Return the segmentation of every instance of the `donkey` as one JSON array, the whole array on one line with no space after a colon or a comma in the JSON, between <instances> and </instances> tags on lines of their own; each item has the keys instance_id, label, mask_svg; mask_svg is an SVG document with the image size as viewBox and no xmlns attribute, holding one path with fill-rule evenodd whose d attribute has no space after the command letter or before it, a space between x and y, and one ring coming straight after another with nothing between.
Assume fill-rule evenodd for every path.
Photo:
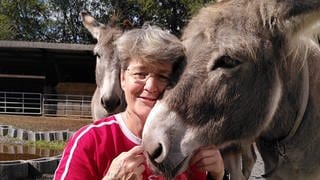
<instances>
[{"instance_id":1,"label":"donkey","mask_svg":"<svg viewBox=\"0 0 320 180\"><path fill-rule=\"evenodd\" d=\"M82 16L83 23L85 26L98 41L98 42L95 48L95 54L97 55L96 74L96 81L97 87L94 93L92 100L91 107L93 118L93 120L98 120L109 115L119 112L123 111L125 108L125 103L123 95L121 90L118 83L118 76L111 75L111 71L118 69L119 64L116 62L114 62L113 53L113 49L112 42L122 34L122 31L118 28L116 28L114 24L110 23L107 27L103 24L99 23L87 12L84 11L79 14ZM227 153L229 154L224 153L225 161L226 165L230 172L234 172L234 174L240 174L239 170L241 171L239 163L240 155L241 152L235 151L233 147L232 148L228 148ZM250 172L253 163L247 163L250 165L244 165L246 172ZM113 36L111 40L112 33L116 34L115 35L115 39ZM100 46L101 46L107 49L105 52ZM253 158L249 158L249 161L253 161ZM252 155L250 150L248 155ZM104 36L108 36L108 38L104 38ZM247 155L242 157L248 157ZM100 94L104 94L103 96Z\"/></svg>"},{"instance_id":2,"label":"donkey","mask_svg":"<svg viewBox=\"0 0 320 180\"><path fill-rule=\"evenodd\" d=\"M97 87L92 98L91 109L93 120L97 120L107 116L113 114L123 111L126 107L126 103L123 92L120 86L120 81L119 76L120 70L120 66L119 62L115 60L114 55L114 47L113 42L123 34L123 30L116 26L114 21L111 21L109 24L105 25L98 22L86 11L81 11L80 16L82 17L82 21L84 25L89 31L96 40L97 38L97 43L94 49L94 53L96 56L96 75L95 73Z\"/></svg>"},{"instance_id":3,"label":"donkey","mask_svg":"<svg viewBox=\"0 0 320 180\"><path fill-rule=\"evenodd\" d=\"M194 150L203 145L215 144L220 148L228 147L232 143L247 146L255 141L265 164L266 179L320 179L320 135L319 131L320 123L320 60L320 48L319 44L320 30L320 0L227 0L212 4L200 10L198 14L193 17L185 29L182 38L187 50L187 64L176 86L166 92L161 100L157 103L150 113L145 125L142 138L150 166L156 171L164 173L169 179L185 169Z\"/></svg>"}]
</instances>

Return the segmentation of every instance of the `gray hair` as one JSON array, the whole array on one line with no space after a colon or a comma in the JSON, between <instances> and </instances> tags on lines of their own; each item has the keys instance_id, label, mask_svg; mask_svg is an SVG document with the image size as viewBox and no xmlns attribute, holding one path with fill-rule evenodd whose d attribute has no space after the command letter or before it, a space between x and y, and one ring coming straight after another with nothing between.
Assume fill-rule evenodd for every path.
<instances>
[{"instance_id":1,"label":"gray hair","mask_svg":"<svg viewBox=\"0 0 320 180\"><path fill-rule=\"evenodd\" d=\"M135 29L125 32L120 38L115 41L116 56L120 62L122 69L126 69L129 63L132 58L137 58L143 62L148 63L168 63L173 64L179 63L185 59L185 49L184 47L178 38L167 31L163 30L156 26L146 25L139 29Z\"/></svg>"}]
</instances>

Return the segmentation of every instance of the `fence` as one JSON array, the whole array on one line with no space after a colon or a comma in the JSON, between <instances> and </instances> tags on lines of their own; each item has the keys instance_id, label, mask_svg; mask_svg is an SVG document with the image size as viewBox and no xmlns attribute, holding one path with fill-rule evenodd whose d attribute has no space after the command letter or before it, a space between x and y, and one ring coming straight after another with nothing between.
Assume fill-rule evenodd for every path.
<instances>
[{"instance_id":1,"label":"fence","mask_svg":"<svg viewBox=\"0 0 320 180\"><path fill-rule=\"evenodd\" d=\"M44 94L43 97L42 110L43 108L43 115L48 116L74 116L87 117L91 117L91 96L68 95L54 94Z\"/></svg>"},{"instance_id":2,"label":"fence","mask_svg":"<svg viewBox=\"0 0 320 180\"><path fill-rule=\"evenodd\" d=\"M8 92L0 91L0 114L11 114L32 115L55 116L74 116L87 118L91 118L91 110L90 106L91 102L91 96L76 95L54 94L31 93L21 92Z\"/></svg>"}]
</instances>

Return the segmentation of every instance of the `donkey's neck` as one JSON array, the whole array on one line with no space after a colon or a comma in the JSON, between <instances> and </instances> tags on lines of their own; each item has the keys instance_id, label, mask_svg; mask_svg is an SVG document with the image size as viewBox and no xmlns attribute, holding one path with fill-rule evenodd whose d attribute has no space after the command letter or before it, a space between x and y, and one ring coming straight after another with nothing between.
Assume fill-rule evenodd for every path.
<instances>
[{"instance_id":1,"label":"donkey's neck","mask_svg":"<svg viewBox=\"0 0 320 180\"><path fill-rule=\"evenodd\" d=\"M305 114L307 106L309 99L309 68L307 62L301 69L297 71L295 78L291 79L288 84L286 80L287 77L293 77L290 75L282 74L283 84L283 90L282 99L279 106L277 111L270 126L262 133L261 138L268 141L275 141L285 143L291 139L295 134L300 126Z\"/></svg>"}]
</instances>

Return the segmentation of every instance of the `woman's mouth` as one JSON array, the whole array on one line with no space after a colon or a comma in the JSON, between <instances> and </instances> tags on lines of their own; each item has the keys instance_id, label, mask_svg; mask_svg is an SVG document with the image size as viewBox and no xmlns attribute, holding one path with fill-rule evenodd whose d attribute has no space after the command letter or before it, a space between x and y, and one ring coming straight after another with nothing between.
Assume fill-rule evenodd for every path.
<instances>
[{"instance_id":1,"label":"woman's mouth","mask_svg":"<svg viewBox=\"0 0 320 180\"><path fill-rule=\"evenodd\" d=\"M157 100L157 98L151 97L139 97L143 103L148 104L154 105L154 104Z\"/></svg>"}]
</instances>

